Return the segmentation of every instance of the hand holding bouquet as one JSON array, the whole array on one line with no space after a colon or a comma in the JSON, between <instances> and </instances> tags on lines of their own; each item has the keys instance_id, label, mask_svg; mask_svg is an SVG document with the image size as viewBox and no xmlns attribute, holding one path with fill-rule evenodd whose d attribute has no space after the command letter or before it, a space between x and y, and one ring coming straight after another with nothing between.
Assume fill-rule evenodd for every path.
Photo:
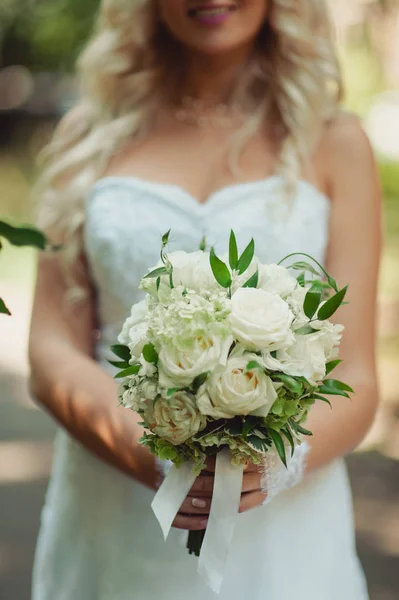
<instances>
[{"instance_id":1,"label":"hand holding bouquet","mask_svg":"<svg viewBox=\"0 0 399 600\"><path fill-rule=\"evenodd\" d=\"M226 475L241 484L243 467L248 461L260 466L270 450L276 451L283 464L287 465L287 452L293 453L303 438L312 434L304 426L310 408L317 401L329 402L325 395L349 396L350 386L327 376L340 362L337 357L343 326L332 324L329 320L343 302L347 288L339 289L334 279L315 260L295 262L292 254L290 265L262 264L256 259L253 240L239 255L235 235L231 232L228 256L223 260L212 251L166 253L169 232L162 237L161 262L142 279L141 288L147 294L143 301L134 305L119 337L120 344L111 348L120 360L111 364L121 369L119 395L121 404L139 413L146 431L141 442L160 458L172 461L175 466L158 493L158 504L168 504L168 488L180 489L181 502L197 476L206 466L206 457L217 454L215 489L218 485L218 466L227 458L231 471ZM158 516L166 534L181 503ZM189 535L189 550L199 555L203 537L194 532ZM229 497L232 512L237 511L237 498ZM215 537L209 526L203 544ZM215 491L211 512L218 509ZM232 526L224 539L232 538ZM207 563L202 550L200 562ZM228 548L222 548L219 553L226 554ZM235 484L234 489L240 493L241 487ZM299 272L297 278L288 269Z\"/></svg>"}]
</instances>

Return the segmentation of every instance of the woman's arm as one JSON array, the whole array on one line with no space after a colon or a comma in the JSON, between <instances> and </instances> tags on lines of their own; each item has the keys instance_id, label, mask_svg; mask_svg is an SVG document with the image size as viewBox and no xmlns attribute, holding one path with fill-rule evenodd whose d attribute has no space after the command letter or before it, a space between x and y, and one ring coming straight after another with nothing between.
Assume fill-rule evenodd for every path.
<instances>
[{"instance_id":1,"label":"woman's arm","mask_svg":"<svg viewBox=\"0 0 399 600\"><path fill-rule=\"evenodd\" d=\"M85 269L84 261L80 261L79 270L80 280L86 288L87 298L76 305L68 305L66 298L67 288L59 256L42 255L39 264L37 286L32 318L29 350L31 369L31 389L36 398L70 434L101 459L152 488L157 488L158 477L153 458L138 442L143 432L134 414L118 407L117 386L113 379L98 366L92 357L93 332L95 324L94 304Z\"/></svg>"},{"instance_id":2,"label":"woman's arm","mask_svg":"<svg viewBox=\"0 0 399 600\"><path fill-rule=\"evenodd\" d=\"M332 412L327 404L317 403L312 409L307 424L313 435L309 440L311 448L308 461L308 472L318 468L334 459L350 452L359 445L372 424L378 403L378 391L375 358L377 282L381 245L381 194L374 157L367 138L358 120L350 116L342 116L329 126L321 152L330 187L332 210L330 224L330 240L327 257L327 269L342 287L349 283L347 298L348 303L337 312L337 320L345 326L340 355L344 362L332 375L354 387L355 393L350 400L339 397L330 397L333 407Z\"/></svg>"}]
</instances>

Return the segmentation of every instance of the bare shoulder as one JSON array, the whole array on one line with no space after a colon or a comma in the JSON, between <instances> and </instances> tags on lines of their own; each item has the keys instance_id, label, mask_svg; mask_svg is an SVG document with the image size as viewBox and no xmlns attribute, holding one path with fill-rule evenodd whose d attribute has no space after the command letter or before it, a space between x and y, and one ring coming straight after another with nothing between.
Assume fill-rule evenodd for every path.
<instances>
[{"instance_id":1,"label":"bare shoulder","mask_svg":"<svg viewBox=\"0 0 399 600\"><path fill-rule=\"evenodd\" d=\"M378 177L375 159L371 145L360 118L350 113L342 112L326 124L321 141L318 154L318 160L323 172L329 188L333 191L344 187L363 186L367 184L369 188L378 189Z\"/></svg>"}]
</instances>

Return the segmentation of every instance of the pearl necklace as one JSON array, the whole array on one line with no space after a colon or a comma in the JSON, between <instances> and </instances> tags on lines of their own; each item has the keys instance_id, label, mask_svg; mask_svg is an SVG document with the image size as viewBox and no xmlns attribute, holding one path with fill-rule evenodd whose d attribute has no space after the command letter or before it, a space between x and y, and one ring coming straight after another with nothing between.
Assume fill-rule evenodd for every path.
<instances>
[{"instance_id":1,"label":"pearl necklace","mask_svg":"<svg viewBox=\"0 0 399 600\"><path fill-rule=\"evenodd\" d=\"M229 129L235 126L241 125L245 117L237 104L227 104L219 103L212 107L206 106L204 102L198 99L187 96L183 97L181 105L175 110L174 115L175 119L180 122L194 125L200 128L205 128L212 127L225 129Z\"/></svg>"}]
</instances>

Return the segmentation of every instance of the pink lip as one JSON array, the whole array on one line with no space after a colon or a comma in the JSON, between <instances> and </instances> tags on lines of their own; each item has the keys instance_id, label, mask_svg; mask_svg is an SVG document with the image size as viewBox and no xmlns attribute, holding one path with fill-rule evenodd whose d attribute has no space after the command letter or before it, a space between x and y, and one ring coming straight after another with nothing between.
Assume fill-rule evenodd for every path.
<instances>
[{"instance_id":1,"label":"pink lip","mask_svg":"<svg viewBox=\"0 0 399 600\"><path fill-rule=\"evenodd\" d=\"M200 24L208 27L212 27L220 25L226 21L230 17L233 12L230 5L222 5L207 3L206 5L205 3L196 7L196 11L193 18ZM201 14L201 10L210 10L215 8L224 9L224 12L212 15L210 14Z\"/></svg>"}]
</instances>

